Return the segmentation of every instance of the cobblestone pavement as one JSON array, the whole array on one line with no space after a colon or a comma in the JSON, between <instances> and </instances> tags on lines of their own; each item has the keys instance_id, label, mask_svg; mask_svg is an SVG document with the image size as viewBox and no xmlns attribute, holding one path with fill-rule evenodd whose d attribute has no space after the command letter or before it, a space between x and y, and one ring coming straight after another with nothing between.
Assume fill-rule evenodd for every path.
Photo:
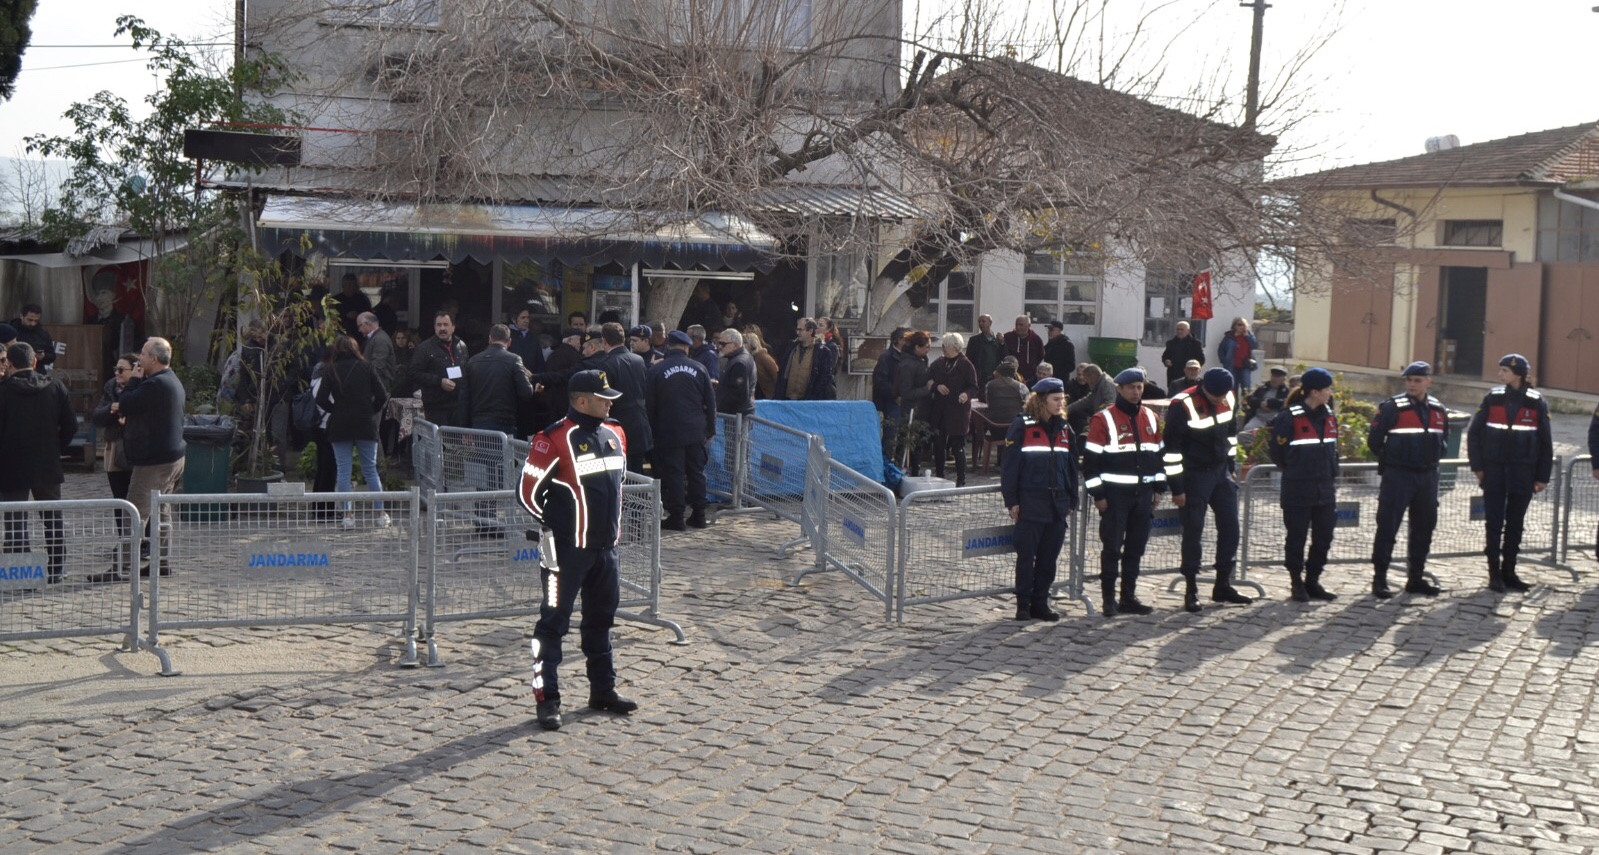
<instances>
[{"instance_id":1,"label":"cobblestone pavement","mask_svg":"<svg viewBox=\"0 0 1599 855\"><path fill-rule=\"evenodd\" d=\"M279 631L313 661L349 644L388 652L379 664L236 688L181 704L146 704L137 690L163 681L134 675L124 708L89 716L68 705L21 719L1 708L11 760L0 787L0 852L393 851L982 852L1588 852L1599 846L1599 727L1593 723L1597 593L1561 572L1533 568L1534 592L1498 598L1480 591L1483 572L1460 561L1435 568L1448 590L1437 600L1372 601L1362 567L1330 572L1335 604L1286 603L1284 580L1264 575L1271 601L1188 616L1162 585L1146 585L1160 611L1148 618L1090 619L1072 604L1059 624L1009 622L1010 604L989 599L916 608L900 626L885 623L882 606L840 573L811 574L800 588L781 584L813 557L770 557L794 527L749 515L665 540L663 614L685 624L690 644L672 646L670 632L626 623L616 631L623 691L643 705L628 719L584 711L581 668L567 662L568 725L557 734L538 730L526 681L528 620L449 625L439 637L446 668L402 670L386 628ZM177 659L214 644L251 643L248 631L221 630L173 640ZM40 642L1 658L66 656L78 642ZM114 655L148 671L149 653Z\"/></svg>"}]
</instances>

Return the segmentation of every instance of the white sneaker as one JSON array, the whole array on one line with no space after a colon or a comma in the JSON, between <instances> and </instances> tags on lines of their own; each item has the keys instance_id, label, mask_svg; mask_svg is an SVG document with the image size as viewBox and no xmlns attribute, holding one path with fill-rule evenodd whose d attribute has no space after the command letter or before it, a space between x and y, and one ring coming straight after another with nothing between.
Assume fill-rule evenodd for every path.
<instances>
[{"instance_id":1,"label":"white sneaker","mask_svg":"<svg viewBox=\"0 0 1599 855\"><path fill-rule=\"evenodd\" d=\"M385 512L380 514L377 527L381 529L386 529L392 525L392 521L390 515Z\"/></svg>"},{"instance_id":2,"label":"white sneaker","mask_svg":"<svg viewBox=\"0 0 1599 855\"><path fill-rule=\"evenodd\" d=\"M356 526L353 516L345 516L341 522L340 527L345 530L353 530Z\"/></svg>"}]
</instances>

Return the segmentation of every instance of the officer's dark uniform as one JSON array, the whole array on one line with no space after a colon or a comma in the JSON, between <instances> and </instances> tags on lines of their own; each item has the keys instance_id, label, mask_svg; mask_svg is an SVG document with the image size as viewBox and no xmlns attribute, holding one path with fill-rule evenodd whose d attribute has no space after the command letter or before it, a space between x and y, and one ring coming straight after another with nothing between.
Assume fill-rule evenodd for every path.
<instances>
[{"instance_id":1,"label":"officer's dark uniform","mask_svg":"<svg viewBox=\"0 0 1599 855\"><path fill-rule=\"evenodd\" d=\"M1373 554L1373 595L1384 600L1392 595L1387 586L1387 575L1402 518L1408 509L1410 520L1407 547L1407 592L1435 596L1439 591L1422 577L1437 521L1439 486L1439 462L1447 450L1448 412L1438 400L1428 394L1422 401L1403 393L1382 401L1370 425L1367 444L1378 462L1381 482L1376 517L1377 528ZM1427 376L1430 367L1423 363L1414 363L1406 369L1404 376Z\"/></svg>"},{"instance_id":2,"label":"officer's dark uniform","mask_svg":"<svg viewBox=\"0 0 1599 855\"><path fill-rule=\"evenodd\" d=\"M1273 461L1281 470L1280 500L1286 529L1285 560L1290 575L1292 596L1295 601L1305 602L1310 599L1331 600L1337 597L1320 586L1320 578L1326 566L1336 522L1336 481L1340 471L1338 443L1339 424L1329 405L1310 411L1299 399L1273 421L1270 453ZM1330 374L1321 369L1311 369L1305 376L1305 383L1331 383ZM1327 378L1311 379L1312 372L1321 371ZM1306 555L1307 532L1310 539L1308 562Z\"/></svg>"},{"instance_id":3,"label":"officer's dark uniform","mask_svg":"<svg viewBox=\"0 0 1599 855\"><path fill-rule=\"evenodd\" d=\"M1202 557L1204 523L1208 508L1215 522L1217 541L1212 601L1247 605L1252 601L1235 591L1230 584L1240 537L1238 506L1239 490L1235 475L1239 410L1231 373L1223 368L1212 368L1200 383L1175 395L1168 406L1164 436L1166 473L1172 495L1186 497L1179 513L1182 521L1181 572L1186 582L1185 609L1194 613L1200 610L1197 600L1197 577ZM1215 403L1206 394L1207 389L1223 398Z\"/></svg>"},{"instance_id":4,"label":"officer's dark uniform","mask_svg":"<svg viewBox=\"0 0 1599 855\"><path fill-rule=\"evenodd\" d=\"M1050 593L1056 577L1057 561L1065 539L1069 515L1076 510L1078 481L1069 425L1063 416L1052 417L1048 422L1039 422L1025 415L1018 416L1008 428L1006 453L1002 458L1000 487L1006 508L1020 507L1014 539L1016 549L1015 588L1017 599L1016 619L1059 619L1050 607ZM1038 385L1053 384L1050 390L1064 393L1063 384L1050 377Z\"/></svg>"},{"instance_id":5,"label":"officer's dark uniform","mask_svg":"<svg viewBox=\"0 0 1599 855\"><path fill-rule=\"evenodd\" d=\"M1491 589L1524 591L1529 588L1515 573L1515 562L1520 550L1526 512L1538 484L1547 485L1552 478L1553 448L1547 401L1535 388L1496 386L1485 396L1468 429L1468 457L1473 473L1481 473L1486 521L1486 545Z\"/></svg>"},{"instance_id":6,"label":"officer's dark uniform","mask_svg":"<svg viewBox=\"0 0 1599 855\"><path fill-rule=\"evenodd\" d=\"M655 443L652 458L655 473L661 480L663 506L669 515L660 525L666 530L685 530L685 506L693 510L686 524L699 528L705 527L707 442L716 434L715 394L708 374L700 363L689 355L683 345L671 347L663 361L651 367L645 381L645 397ZM688 336L674 330L669 335L669 339Z\"/></svg>"},{"instance_id":7,"label":"officer's dark uniform","mask_svg":"<svg viewBox=\"0 0 1599 855\"><path fill-rule=\"evenodd\" d=\"M1120 613L1148 614L1153 610L1136 599L1136 582L1152 523L1154 496L1168 488L1162 459L1163 445L1155 414L1149 408L1130 403L1119 395L1111 405L1091 415L1085 444L1084 471L1086 492L1097 502L1102 499L1108 502L1100 517L1102 603L1106 617ZM1117 376L1117 386L1126 385L1132 369ZM1118 569L1120 577L1120 599L1115 598Z\"/></svg>"},{"instance_id":8,"label":"officer's dark uniform","mask_svg":"<svg viewBox=\"0 0 1599 855\"><path fill-rule=\"evenodd\" d=\"M616 696L610 632L619 600L619 563L617 549L621 530L622 488L627 456L626 434L618 422L586 415L573 409L561 420L533 436L518 491L519 500L545 533L540 539L543 599L534 633L534 684L541 724L550 729L560 728L558 668L562 660L561 641L568 631L576 597L584 599L579 642L586 659L591 707L625 713L637 706ZM571 392L592 392L608 398L617 396L598 371L575 373L570 382Z\"/></svg>"}]
</instances>

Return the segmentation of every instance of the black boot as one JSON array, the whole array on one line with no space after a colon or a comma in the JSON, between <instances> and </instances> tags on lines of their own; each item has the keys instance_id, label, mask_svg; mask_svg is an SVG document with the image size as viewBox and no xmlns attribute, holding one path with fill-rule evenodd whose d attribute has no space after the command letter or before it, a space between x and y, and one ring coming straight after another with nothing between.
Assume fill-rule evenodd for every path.
<instances>
[{"instance_id":1,"label":"black boot","mask_svg":"<svg viewBox=\"0 0 1599 855\"><path fill-rule=\"evenodd\" d=\"M669 514L660 524L661 530L678 531L686 531L687 529L683 515L679 513Z\"/></svg>"},{"instance_id":2,"label":"black boot","mask_svg":"<svg viewBox=\"0 0 1599 855\"><path fill-rule=\"evenodd\" d=\"M1139 601L1136 596L1136 583L1131 581L1124 581L1121 587L1121 594L1118 604L1118 611L1123 614L1138 615L1148 615L1153 613L1153 608Z\"/></svg>"},{"instance_id":3,"label":"black boot","mask_svg":"<svg viewBox=\"0 0 1599 855\"><path fill-rule=\"evenodd\" d=\"M686 522L687 526L697 529L704 529L709 525L709 521L707 520L705 508L699 507L692 510Z\"/></svg>"},{"instance_id":4,"label":"black boot","mask_svg":"<svg viewBox=\"0 0 1599 855\"><path fill-rule=\"evenodd\" d=\"M546 700L537 702L536 709L537 722L543 729L552 731L559 730L562 725L560 700Z\"/></svg>"},{"instance_id":5,"label":"black boot","mask_svg":"<svg viewBox=\"0 0 1599 855\"><path fill-rule=\"evenodd\" d=\"M1309 597L1314 600L1328 602L1336 600L1337 596L1320 585L1319 580L1322 572L1315 570L1307 572L1304 588Z\"/></svg>"},{"instance_id":6,"label":"black boot","mask_svg":"<svg viewBox=\"0 0 1599 855\"><path fill-rule=\"evenodd\" d=\"M588 705L591 710L609 712L620 715L627 715L638 709L638 704L617 694L614 689L610 691L591 694Z\"/></svg>"},{"instance_id":7,"label":"black boot","mask_svg":"<svg viewBox=\"0 0 1599 855\"><path fill-rule=\"evenodd\" d=\"M1502 594L1507 592L1507 586L1502 571L1499 555L1490 553L1488 557L1489 591Z\"/></svg>"},{"instance_id":8,"label":"black boot","mask_svg":"<svg viewBox=\"0 0 1599 855\"><path fill-rule=\"evenodd\" d=\"M1387 567L1375 567L1374 572L1372 591L1373 596L1378 599L1389 599L1394 596L1393 592L1389 589L1387 581Z\"/></svg>"},{"instance_id":9,"label":"black boot","mask_svg":"<svg viewBox=\"0 0 1599 855\"><path fill-rule=\"evenodd\" d=\"M1020 621L1028 621L1032 619L1030 602L1018 598L1016 607L1015 620Z\"/></svg>"},{"instance_id":10,"label":"black boot","mask_svg":"<svg viewBox=\"0 0 1599 855\"><path fill-rule=\"evenodd\" d=\"M1310 598L1307 591L1302 578L1302 574L1299 569L1291 568L1289 570L1291 585L1291 600L1302 603L1309 602Z\"/></svg>"},{"instance_id":11,"label":"black boot","mask_svg":"<svg viewBox=\"0 0 1599 855\"><path fill-rule=\"evenodd\" d=\"M1515 556L1506 554L1503 564L1504 585L1507 589L1514 592L1523 593L1530 590L1530 586L1517 575L1515 571L1516 560Z\"/></svg>"},{"instance_id":12,"label":"black boot","mask_svg":"<svg viewBox=\"0 0 1599 855\"><path fill-rule=\"evenodd\" d=\"M1421 568L1413 568L1408 571L1408 580L1404 591L1408 593L1432 597L1438 596L1440 592L1439 588L1425 581Z\"/></svg>"},{"instance_id":13,"label":"black boot","mask_svg":"<svg viewBox=\"0 0 1599 855\"><path fill-rule=\"evenodd\" d=\"M1202 610L1198 602L1196 577L1188 576L1185 579L1184 610L1190 613L1197 613Z\"/></svg>"},{"instance_id":14,"label":"black boot","mask_svg":"<svg viewBox=\"0 0 1599 855\"><path fill-rule=\"evenodd\" d=\"M1102 612L1105 617L1110 618L1118 616L1119 612L1114 591L1114 581L1102 580Z\"/></svg>"},{"instance_id":15,"label":"black boot","mask_svg":"<svg viewBox=\"0 0 1599 855\"><path fill-rule=\"evenodd\" d=\"M1230 579L1231 571L1225 571L1218 569L1210 600L1218 603L1238 605L1248 605L1252 603L1253 599L1240 593L1230 585Z\"/></svg>"},{"instance_id":16,"label":"black boot","mask_svg":"<svg viewBox=\"0 0 1599 855\"><path fill-rule=\"evenodd\" d=\"M957 487L964 487L966 480L966 457L963 445L957 447L954 453L956 484Z\"/></svg>"},{"instance_id":17,"label":"black boot","mask_svg":"<svg viewBox=\"0 0 1599 855\"><path fill-rule=\"evenodd\" d=\"M1047 598L1040 600L1036 600L1030 609L1029 616L1046 622L1056 622L1060 620L1060 614L1054 611L1051 607Z\"/></svg>"}]
</instances>

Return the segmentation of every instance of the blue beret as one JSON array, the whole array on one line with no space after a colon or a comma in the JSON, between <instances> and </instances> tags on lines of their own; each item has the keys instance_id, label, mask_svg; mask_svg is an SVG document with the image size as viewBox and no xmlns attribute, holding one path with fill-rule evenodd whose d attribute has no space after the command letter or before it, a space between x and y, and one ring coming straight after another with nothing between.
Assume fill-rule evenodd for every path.
<instances>
[{"instance_id":1,"label":"blue beret","mask_svg":"<svg viewBox=\"0 0 1599 855\"><path fill-rule=\"evenodd\" d=\"M1508 367L1520 377L1526 377L1530 372L1530 363L1525 357L1518 353L1513 353L1505 356L1497 363L1501 366Z\"/></svg>"},{"instance_id":2,"label":"blue beret","mask_svg":"<svg viewBox=\"0 0 1599 855\"><path fill-rule=\"evenodd\" d=\"M14 327L5 323L0 323L0 343L9 343L13 341L17 338L17 333Z\"/></svg>"},{"instance_id":3,"label":"blue beret","mask_svg":"<svg viewBox=\"0 0 1599 855\"><path fill-rule=\"evenodd\" d=\"M1219 367L1212 367L1203 374L1201 384L1206 392L1219 396L1224 395L1234 389L1234 377L1227 369Z\"/></svg>"},{"instance_id":4,"label":"blue beret","mask_svg":"<svg viewBox=\"0 0 1599 855\"><path fill-rule=\"evenodd\" d=\"M687 333L679 330L673 330L668 333L665 341L669 344L678 344L686 347L692 345L692 340Z\"/></svg>"},{"instance_id":5,"label":"blue beret","mask_svg":"<svg viewBox=\"0 0 1599 855\"><path fill-rule=\"evenodd\" d=\"M1324 368L1316 367L1305 371L1301 377L1302 387L1308 391L1331 388L1333 382L1333 375Z\"/></svg>"},{"instance_id":6,"label":"blue beret","mask_svg":"<svg viewBox=\"0 0 1599 855\"><path fill-rule=\"evenodd\" d=\"M1115 384L1119 386L1126 385L1137 382L1147 382L1147 377L1144 371L1136 367L1126 369L1119 373L1114 380Z\"/></svg>"},{"instance_id":7,"label":"blue beret","mask_svg":"<svg viewBox=\"0 0 1599 855\"><path fill-rule=\"evenodd\" d=\"M1411 376L1424 377L1431 376L1431 368L1428 362L1422 361L1416 361L1409 364L1402 372L1402 377L1413 377Z\"/></svg>"},{"instance_id":8,"label":"blue beret","mask_svg":"<svg viewBox=\"0 0 1599 855\"><path fill-rule=\"evenodd\" d=\"M1032 392L1042 395L1048 395L1054 393L1065 393L1065 388L1064 384L1060 379L1053 377L1048 377L1037 381L1032 387Z\"/></svg>"}]
</instances>

